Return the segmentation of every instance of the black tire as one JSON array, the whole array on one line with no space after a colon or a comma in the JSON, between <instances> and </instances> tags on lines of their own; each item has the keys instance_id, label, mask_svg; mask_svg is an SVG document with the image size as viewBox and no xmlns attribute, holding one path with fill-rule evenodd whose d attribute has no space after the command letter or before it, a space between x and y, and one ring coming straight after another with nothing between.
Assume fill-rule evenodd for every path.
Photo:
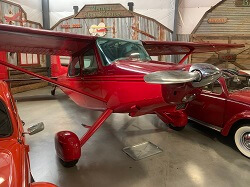
<instances>
[{"instance_id":1,"label":"black tire","mask_svg":"<svg viewBox=\"0 0 250 187\"><path fill-rule=\"evenodd\" d=\"M176 131L182 131L185 127L186 126L178 127L174 126L171 124L169 124L169 128L170 128Z\"/></svg>"},{"instance_id":2,"label":"black tire","mask_svg":"<svg viewBox=\"0 0 250 187\"><path fill-rule=\"evenodd\" d=\"M55 89L51 90L51 95L54 96L55 96Z\"/></svg>"},{"instance_id":3,"label":"black tire","mask_svg":"<svg viewBox=\"0 0 250 187\"><path fill-rule=\"evenodd\" d=\"M62 160L63 159L59 159L61 164L65 167L68 168L74 167L78 162L79 159L67 162Z\"/></svg>"}]
</instances>

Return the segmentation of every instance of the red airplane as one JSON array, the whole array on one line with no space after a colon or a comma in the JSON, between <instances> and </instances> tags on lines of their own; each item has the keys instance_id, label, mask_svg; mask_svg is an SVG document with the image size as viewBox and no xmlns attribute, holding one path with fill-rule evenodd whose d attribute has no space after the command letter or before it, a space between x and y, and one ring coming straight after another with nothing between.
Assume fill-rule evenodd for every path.
<instances>
[{"instance_id":1,"label":"red airplane","mask_svg":"<svg viewBox=\"0 0 250 187\"><path fill-rule=\"evenodd\" d=\"M137 41L117 39L102 38L65 33L34 29L5 25L0 25L0 51L6 51L22 53L30 53L51 55L51 65L52 77L44 77L1 60L0 64L23 72L48 82L62 89L77 105L94 110L104 111L92 126L84 125L89 130L79 139L73 132L67 131L58 132L55 137L55 143L57 154L64 166L69 167L74 166L78 161L81 155L81 148L112 113L127 113L133 117L149 114L156 114L161 120L167 124L171 124L173 128L178 129L183 128L187 123L187 116L184 110L188 102L194 99L196 94L200 92L200 88L217 80L222 75L219 69L210 64L183 64L190 54L195 53L209 52L225 50L232 48L244 47L244 45L228 44L196 43L159 41ZM166 62L153 61L149 56L168 55L179 55L180 53L185 55L177 64ZM68 67L61 66L59 56L71 56L71 61ZM56 93L54 88L52 94Z\"/></svg>"}]
</instances>

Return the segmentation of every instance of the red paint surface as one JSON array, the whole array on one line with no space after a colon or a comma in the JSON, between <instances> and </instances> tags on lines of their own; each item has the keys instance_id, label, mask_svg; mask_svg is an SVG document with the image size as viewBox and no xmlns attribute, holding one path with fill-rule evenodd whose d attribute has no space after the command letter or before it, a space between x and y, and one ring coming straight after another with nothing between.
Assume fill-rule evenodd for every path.
<instances>
[{"instance_id":1,"label":"red paint surface","mask_svg":"<svg viewBox=\"0 0 250 187\"><path fill-rule=\"evenodd\" d=\"M180 127L186 126L187 122L188 122L188 118L186 113L182 111L175 111L177 112L173 112L169 114L165 112L156 112L157 116L165 123L168 124L172 124L173 126Z\"/></svg>"},{"instance_id":2,"label":"red paint surface","mask_svg":"<svg viewBox=\"0 0 250 187\"><path fill-rule=\"evenodd\" d=\"M68 131L61 131L57 133L55 137L55 146L57 154L58 157L67 162L70 161L77 160L80 158L81 154L81 147L80 142L77 136L77 135L72 132Z\"/></svg>"},{"instance_id":3,"label":"red paint surface","mask_svg":"<svg viewBox=\"0 0 250 187\"><path fill-rule=\"evenodd\" d=\"M0 65L0 80L8 79L8 74L7 67L2 65ZM5 61L7 61L7 53L3 51L0 51L0 60Z\"/></svg>"},{"instance_id":4,"label":"red paint surface","mask_svg":"<svg viewBox=\"0 0 250 187\"><path fill-rule=\"evenodd\" d=\"M28 153L29 149L28 145L26 145L24 136L22 136L23 130L23 125L21 120L17 112L16 108L15 103L12 96L9 91L7 84L4 82L0 81L0 97L1 101L5 104L10 117L11 123L12 123L13 133L8 137L0 138L0 171L1 177L4 181L0 185L1 186L22 187L29 186L30 182L30 171L29 158ZM41 183L40 186L49 187L56 186L48 183Z\"/></svg>"}]
</instances>

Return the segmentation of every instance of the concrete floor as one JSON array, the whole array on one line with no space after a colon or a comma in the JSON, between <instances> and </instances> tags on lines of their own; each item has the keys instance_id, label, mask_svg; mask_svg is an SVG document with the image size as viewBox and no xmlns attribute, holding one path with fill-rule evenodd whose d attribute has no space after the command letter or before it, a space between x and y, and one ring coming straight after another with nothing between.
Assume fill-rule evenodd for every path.
<instances>
[{"instance_id":1,"label":"concrete floor","mask_svg":"<svg viewBox=\"0 0 250 187\"><path fill-rule=\"evenodd\" d=\"M42 121L45 125L45 130L33 136L27 136L27 141L30 146L30 152L31 170L36 181L46 181L54 183L61 187L78 187L82 186L105 187L137 187L196 186L218 186L223 187L238 186L250 186L250 160L241 155L236 149L230 140L221 136L219 133L190 122L188 126L181 132L176 132L170 129L154 115L132 118L125 114L112 114L102 127L96 133L85 145L82 149L82 156L76 167L70 168L64 168L57 160L54 145L54 136L56 132L63 130L70 130L74 132L79 136L87 130L81 126L80 123L91 124L97 118L100 112L95 112L81 108L72 102L68 97L58 90L56 97L50 96L50 87L39 89L15 95L19 111L21 117L26 123L25 128L31 125ZM150 141L163 149L162 153L136 162L121 151L126 146L133 145L146 141Z\"/></svg>"}]
</instances>

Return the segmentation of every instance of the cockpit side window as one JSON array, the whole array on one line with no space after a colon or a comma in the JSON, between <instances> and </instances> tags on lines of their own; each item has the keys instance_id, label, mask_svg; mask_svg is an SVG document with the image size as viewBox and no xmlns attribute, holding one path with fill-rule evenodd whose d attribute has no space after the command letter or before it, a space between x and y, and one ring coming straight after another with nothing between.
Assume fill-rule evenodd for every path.
<instances>
[{"instance_id":1,"label":"cockpit side window","mask_svg":"<svg viewBox=\"0 0 250 187\"><path fill-rule=\"evenodd\" d=\"M83 59L82 74L84 75L88 75L93 73L97 71L98 67L97 62L95 55L94 49L90 49L90 50L84 53L83 55Z\"/></svg>"},{"instance_id":2,"label":"cockpit side window","mask_svg":"<svg viewBox=\"0 0 250 187\"><path fill-rule=\"evenodd\" d=\"M7 111L6 107L2 101L0 99L0 138L7 137L11 135L13 131L12 127L12 123L11 123L9 115Z\"/></svg>"},{"instance_id":3,"label":"cockpit side window","mask_svg":"<svg viewBox=\"0 0 250 187\"><path fill-rule=\"evenodd\" d=\"M74 57L72 61L69 66L68 72L68 76L71 77L75 77L80 76L80 70L81 72L80 63L79 57Z\"/></svg>"}]
</instances>

